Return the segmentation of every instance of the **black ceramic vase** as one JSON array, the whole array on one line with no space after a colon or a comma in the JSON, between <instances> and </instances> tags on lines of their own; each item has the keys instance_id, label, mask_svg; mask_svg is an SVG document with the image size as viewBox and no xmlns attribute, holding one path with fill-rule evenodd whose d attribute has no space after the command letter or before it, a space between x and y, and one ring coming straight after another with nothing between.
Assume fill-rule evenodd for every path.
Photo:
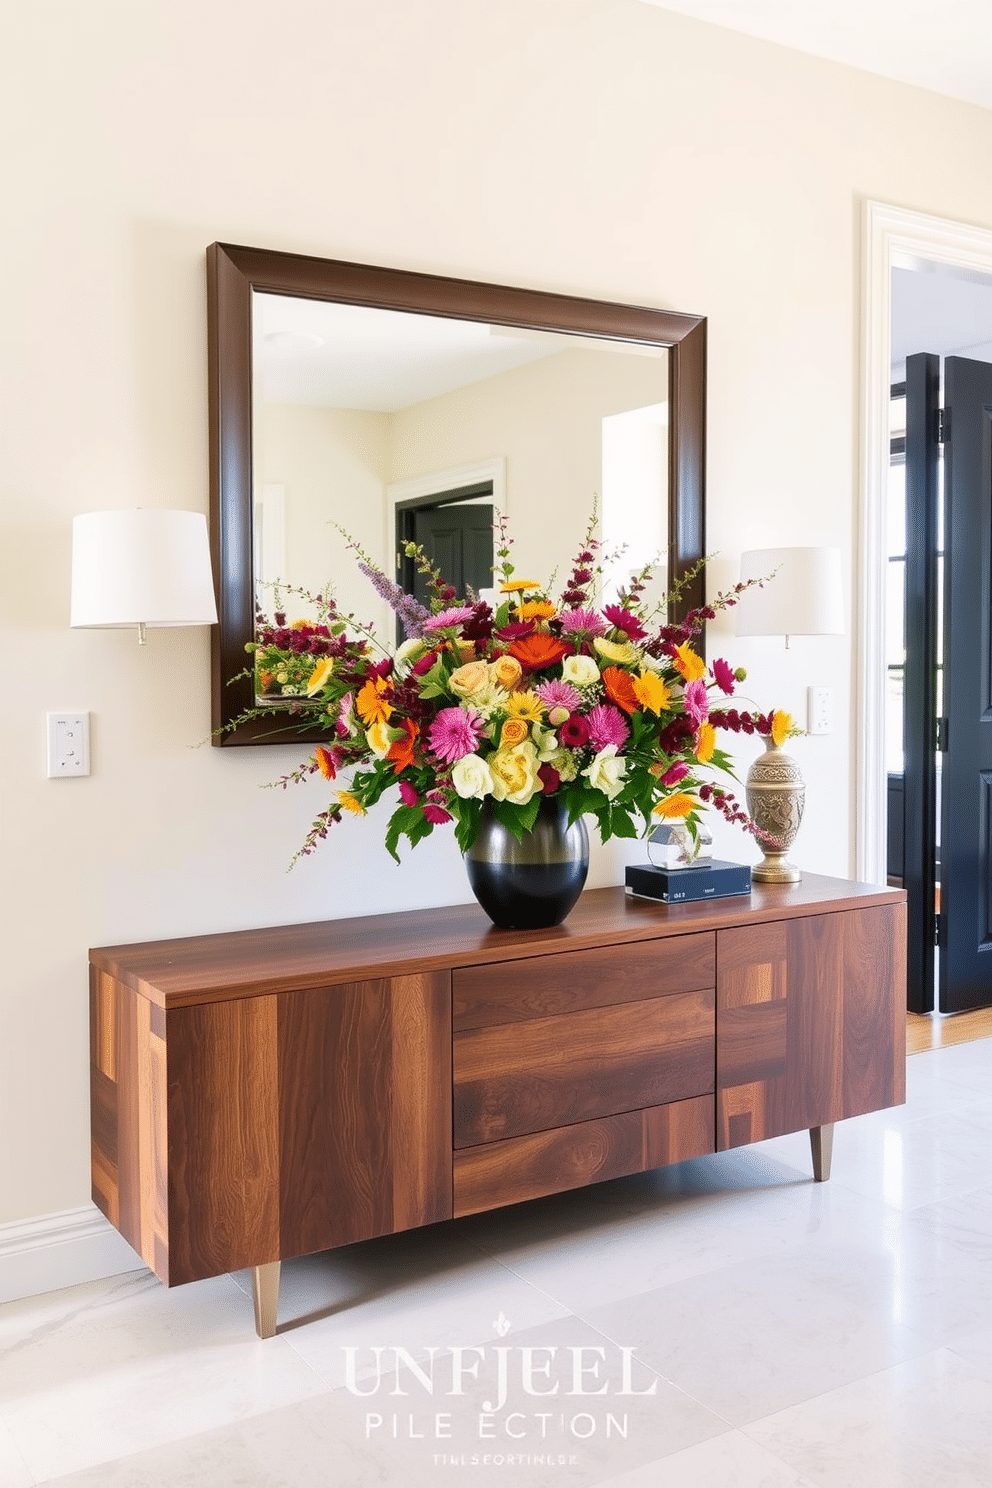
<instances>
[{"instance_id":1,"label":"black ceramic vase","mask_svg":"<svg viewBox=\"0 0 992 1488\"><path fill-rule=\"evenodd\" d=\"M490 919L499 928L538 929L560 924L571 911L583 888L588 870L589 848L587 831L581 817L569 827L566 807L556 797L542 797L533 830L520 841L497 819L491 802L483 801L478 838L464 856L471 890Z\"/></svg>"}]
</instances>

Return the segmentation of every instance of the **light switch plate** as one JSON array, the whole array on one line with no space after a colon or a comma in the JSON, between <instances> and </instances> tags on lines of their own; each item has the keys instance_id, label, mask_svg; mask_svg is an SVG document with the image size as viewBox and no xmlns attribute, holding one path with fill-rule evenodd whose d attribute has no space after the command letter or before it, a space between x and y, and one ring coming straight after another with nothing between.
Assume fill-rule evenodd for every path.
<instances>
[{"instance_id":1,"label":"light switch plate","mask_svg":"<svg viewBox=\"0 0 992 1488\"><path fill-rule=\"evenodd\" d=\"M78 777L90 775L89 712L47 713L47 778Z\"/></svg>"},{"instance_id":2,"label":"light switch plate","mask_svg":"<svg viewBox=\"0 0 992 1488\"><path fill-rule=\"evenodd\" d=\"M811 735L827 735L833 731L833 694L830 688L810 686L808 690L807 707L808 707L807 732Z\"/></svg>"}]
</instances>

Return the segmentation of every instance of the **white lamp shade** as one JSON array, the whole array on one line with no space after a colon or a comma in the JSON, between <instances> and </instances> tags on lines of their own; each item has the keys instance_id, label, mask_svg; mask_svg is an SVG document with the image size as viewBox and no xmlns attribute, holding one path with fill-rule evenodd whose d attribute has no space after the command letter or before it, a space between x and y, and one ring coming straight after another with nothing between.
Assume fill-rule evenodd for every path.
<instances>
[{"instance_id":1,"label":"white lamp shade","mask_svg":"<svg viewBox=\"0 0 992 1488\"><path fill-rule=\"evenodd\" d=\"M745 551L741 559L741 581L765 579L763 586L755 584L741 594L736 609L736 632L738 636L842 634L845 630L842 587L840 549L828 547L784 547Z\"/></svg>"},{"instance_id":2,"label":"white lamp shade","mask_svg":"<svg viewBox=\"0 0 992 1488\"><path fill-rule=\"evenodd\" d=\"M73 519L72 572L70 627L92 628L139 626L173 626L213 624L217 621L206 520L202 513L157 509L126 509L80 514Z\"/></svg>"}]
</instances>

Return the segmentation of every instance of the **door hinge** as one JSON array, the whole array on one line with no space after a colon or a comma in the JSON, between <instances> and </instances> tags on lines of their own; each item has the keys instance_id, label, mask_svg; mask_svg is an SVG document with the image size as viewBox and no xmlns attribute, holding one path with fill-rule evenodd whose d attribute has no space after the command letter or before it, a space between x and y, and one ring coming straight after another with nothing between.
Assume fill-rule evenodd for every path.
<instances>
[{"instance_id":1,"label":"door hinge","mask_svg":"<svg viewBox=\"0 0 992 1488\"><path fill-rule=\"evenodd\" d=\"M941 913L936 913L934 917L934 938L933 943L938 948L944 944L944 915Z\"/></svg>"},{"instance_id":2,"label":"door hinge","mask_svg":"<svg viewBox=\"0 0 992 1488\"><path fill-rule=\"evenodd\" d=\"M939 716L936 720L935 746L936 752L946 752L948 746L947 742L948 736L948 718Z\"/></svg>"},{"instance_id":3,"label":"door hinge","mask_svg":"<svg viewBox=\"0 0 992 1488\"><path fill-rule=\"evenodd\" d=\"M949 411L943 408L938 408L936 411L937 427L936 434L938 444L943 444L947 442L950 432L950 426Z\"/></svg>"}]
</instances>

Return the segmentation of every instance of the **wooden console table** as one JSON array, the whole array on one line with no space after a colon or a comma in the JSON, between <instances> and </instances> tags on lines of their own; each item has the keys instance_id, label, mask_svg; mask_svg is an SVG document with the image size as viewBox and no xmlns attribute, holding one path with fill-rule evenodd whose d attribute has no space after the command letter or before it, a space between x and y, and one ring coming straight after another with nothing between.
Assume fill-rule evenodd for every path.
<instances>
[{"instance_id":1,"label":"wooden console table","mask_svg":"<svg viewBox=\"0 0 992 1488\"><path fill-rule=\"evenodd\" d=\"M808 875L796 886L756 886L751 896L666 907L610 889L585 892L564 926L544 931L496 931L475 905L97 949L90 952L93 1199L163 1283L172 1285L252 1267L258 1332L275 1332L279 1261L644 1170L801 1129L810 1129L816 1178L828 1177L833 1122L905 1100L905 893Z\"/></svg>"}]
</instances>

